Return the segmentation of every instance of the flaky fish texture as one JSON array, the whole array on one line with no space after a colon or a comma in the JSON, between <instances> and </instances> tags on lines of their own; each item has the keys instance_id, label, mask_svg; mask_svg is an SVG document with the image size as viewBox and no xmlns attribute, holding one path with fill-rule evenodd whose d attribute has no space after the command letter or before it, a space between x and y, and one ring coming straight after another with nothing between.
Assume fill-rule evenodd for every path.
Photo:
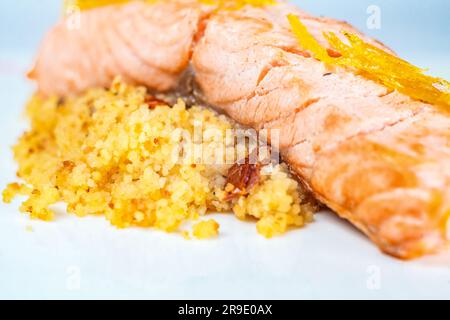
<instances>
[{"instance_id":1,"label":"flaky fish texture","mask_svg":"<svg viewBox=\"0 0 450 320\"><path fill-rule=\"evenodd\" d=\"M258 8L248 6L238 10L218 10L195 1L179 1L149 3L133 2L127 5L102 7L83 12L77 28L64 19L50 31L43 42L30 77L36 80L41 94L66 96L79 93L91 87L108 86L117 74L129 83L146 85L150 90L165 92L188 89L200 99L242 124L257 129L280 129L280 153L301 180L321 201L361 230L387 254L407 259L438 251L449 243L450 189L450 117L434 106L416 101L345 69L327 66L303 50L291 30L286 15L295 13L322 45L327 46L322 32L347 30L357 34L365 40L389 52L382 44L359 33L348 24L330 19L312 17L295 7L284 3ZM187 72L195 85L183 88Z\"/></svg>"}]
</instances>

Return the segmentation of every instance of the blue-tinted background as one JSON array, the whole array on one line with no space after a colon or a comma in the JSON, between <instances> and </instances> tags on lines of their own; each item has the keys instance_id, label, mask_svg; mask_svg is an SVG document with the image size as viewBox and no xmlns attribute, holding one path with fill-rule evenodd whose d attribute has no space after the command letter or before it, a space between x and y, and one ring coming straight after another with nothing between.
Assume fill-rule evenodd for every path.
<instances>
[{"instance_id":1,"label":"blue-tinted background","mask_svg":"<svg viewBox=\"0 0 450 320\"><path fill-rule=\"evenodd\" d=\"M423 67L429 67L434 74L447 77L450 75L449 53L450 49L450 1L446 0L342 0L338 1L322 0L295 0L294 2L306 10L317 15L324 15L331 16L348 21L367 33L380 39L405 58ZM46 30L58 19L61 13L61 0L1 0L0 5L0 50L2 54L13 53L25 58L32 55ZM368 30L366 26L367 15L366 11L369 5L376 5L380 7L382 22L380 30Z\"/></svg>"}]
</instances>

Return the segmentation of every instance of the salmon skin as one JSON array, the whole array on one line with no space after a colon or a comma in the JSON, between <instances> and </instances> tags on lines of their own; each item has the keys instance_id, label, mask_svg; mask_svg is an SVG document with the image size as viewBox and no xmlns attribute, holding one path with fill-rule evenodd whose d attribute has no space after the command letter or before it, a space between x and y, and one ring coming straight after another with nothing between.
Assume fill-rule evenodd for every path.
<instances>
[{"instance_id":1,"label":"salmon skin","mask_svg":"<svg viewBox=\"0 0 450 320\"><path fill-rule=\"evenodd\" d=\"M450 237L450 118L434 106L412 100L408 97L346 70L327 66L302 50L291 30L286 17L290 13L296 14L318 41L326 45L321 32L347 30L359 35L365 40L387 51L383 45L362 35L345 23L325 18L315 18L292 6L283 3L262 8L248 7L233 11L216 11L195 1L170 1L150 5L138 2L89 10L81 14L80 28L70 28L63 20L46 35L30 77L35 79L42 94L66 96L79 93L91 87L108 86L117 74L131 84L142 84L155 91L187 91L244 125L258 129L280 129L280 150L284 159L303 183L312 191L317 198L362 231L385 252L396 257L408 259L439 251L448 245ZM185 88L186 69L196 86Z\"/></svg>"}]
</instances>

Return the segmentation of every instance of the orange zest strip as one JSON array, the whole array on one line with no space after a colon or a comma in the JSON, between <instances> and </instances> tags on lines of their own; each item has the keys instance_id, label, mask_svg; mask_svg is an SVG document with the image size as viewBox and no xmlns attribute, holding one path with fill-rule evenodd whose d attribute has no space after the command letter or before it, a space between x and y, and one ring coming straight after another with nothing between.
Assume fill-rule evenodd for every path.
<instances>
[{"instance_id":1,"label":"orange zest strip","mask_svg":"<svg viewBox=\"0 0 450 320\"><path fill-rule=\"evenodd\" d=\"M298 17L293 14L289 14L287 17L291 26L292 30L294 33L301 47L309 51L315 56L313 57L326 63L332 63L332 58L328 54L326 49L322 47L318 41L309 33L306 27L298 18Z\"/></svg>"},{"instance_id":2,"label":"orange zest strip","mask_svg":"<svg viewBox=\"0 0 450 320\"><path fill-rule=\"evenodd\" d=\"M119 4L123 4L131 1L129 0L64 0L64 7L66 12L69 9L75 8L79 10L88 10L103 6Z\"/></svg>"},{"instance_id":3,"label":"orange zest strip","mask_svg":"<svg viewBox=\"0 0 450 320\"><path fill-rule=\"evenodd\" d=\"M248 5L249 6L258 7L262 7L270 5L273 5L277 3L277 0L199 0L200 3L207 5L215 6L219 9L228 10L238 10Z\"/></svg>"},{"instance_id":4,"label":"orange zest strip","mask_svg":"<svg viewBox=\"0 0 450 320\"><path fill-rule=\"evenodd\" d=\"M308 31L306 27L297 16L291 14L287 16L293 32L302 48L311 52L314 58L327 64L346 68L377 82L385 86L390 89L395 90L408 96L415 100L444 107L450 112L450 84L447 80L426 75L424 70L413 65L408 62L393 55L364 41L356 35L345 31L343 33L348 43L343 42L334 32L323 33L331 48L341 54L337 57L331 57L328 52Z\"/></svg>"},{"instance_id":5,"label":"orange zest strip","mask_svg":"<svg viewBox=\"0 0 450 320\"><path fill-rule=\"evenodd\" d=\"M277 3L277 0L197 0L201 3L207 5L215 6L219 9L230 10L237 10L242 8L247 5L255 7L262 7L268 5L272 5ZM134 0L64 0L64 5L66 12L68 8L76 8L80 10L87 10L109 5L120 4L127 3ZM139 0L150 3L154 3L158 1L171 1L169 0Z\"/></svg>"}]
</instances>

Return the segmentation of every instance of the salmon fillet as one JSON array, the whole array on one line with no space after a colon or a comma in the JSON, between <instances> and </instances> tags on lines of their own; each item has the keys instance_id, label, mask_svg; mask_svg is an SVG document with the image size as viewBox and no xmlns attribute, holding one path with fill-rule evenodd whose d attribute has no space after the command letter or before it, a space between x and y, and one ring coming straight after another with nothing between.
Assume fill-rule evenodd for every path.
<instances>
[{"instance_id":1,"label":"salmon fillet","mask_svg":"<svg viewBox=\"0 0 450 320\"><path fill-rule=\"evenodd\" d=\"M286 17L288 13L295 13L318 40L326 46L321 32L348 30L386 51L391 51L375 40L363 36L346 23L326 18L315 18L294 7L284 3L263 8L246 7L237 11L215 11L194 1L179 1L152 4L136 3L95 9L82 13L80 28L72 31L63 20L46 36L30 77L36 80L41 94L64 96L79 93L91 87L108 86L116 75L120 75L127 82L144 85L153 90L164 92L182 90L187 73L196 86L188 90L198 99L227 114L239 123L257 129L280 129L280 153L301 181L312 191L317 198L368 235L384 252L397 257L407 259L438 251L448 244L450 237L450 118L433 106L412 100L408 97L346 70L327 66L302 50L291 30Z\"/></svg>"}]
</instances>

